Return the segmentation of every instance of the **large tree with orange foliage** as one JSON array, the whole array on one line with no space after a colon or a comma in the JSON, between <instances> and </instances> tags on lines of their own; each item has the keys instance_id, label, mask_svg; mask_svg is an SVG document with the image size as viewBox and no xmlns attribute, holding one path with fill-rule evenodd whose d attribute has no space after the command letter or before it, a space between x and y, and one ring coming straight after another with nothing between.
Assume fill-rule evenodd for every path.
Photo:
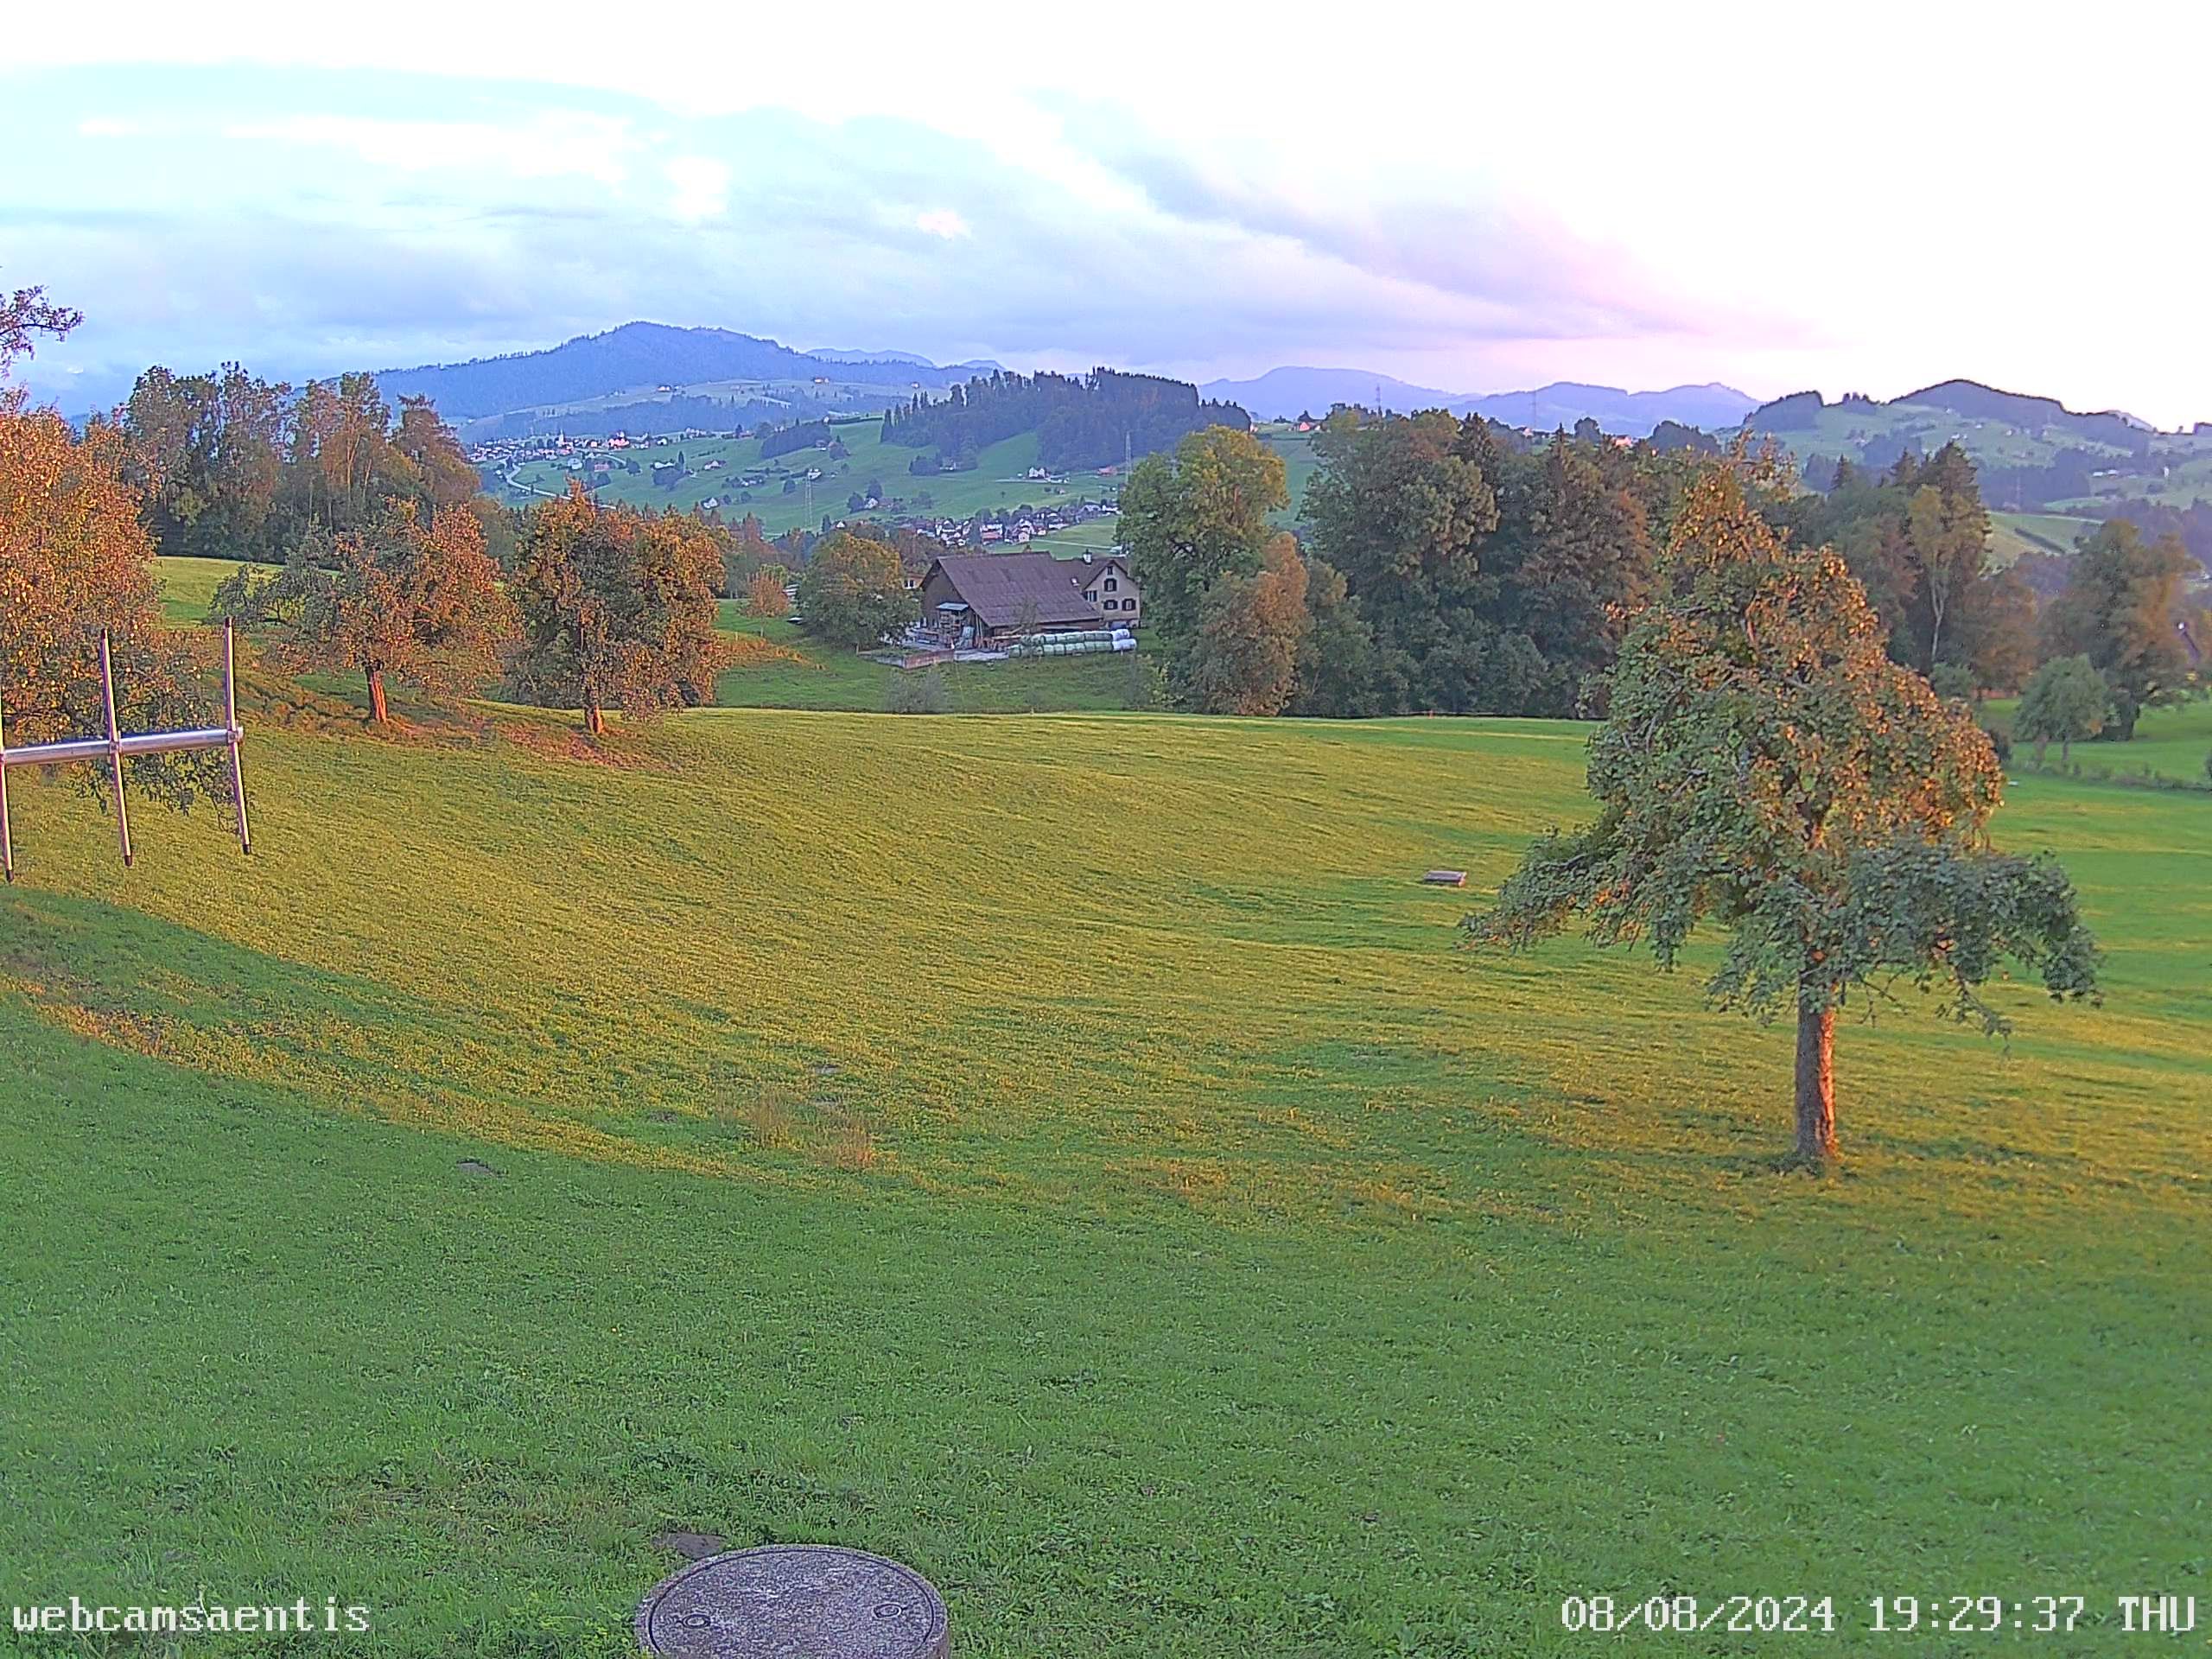
<instances>
[{"instance_id":1,"label":"large tree with orange foliage","mask_svg":"<svg viewBox=\"0 0 2212 1659\"><path fill-rule=\"evenodd\" d=\"M519 632L516 605L501 587L499 568L486 551L480 523L464 504L444 508L425 526L412 499L394 499L372 522L324 545L318 537L303 540L282 573L257 580L245 565L217 588L212 612L270 630L276 660L292 671L355 670L365 676L371 721L389 721L388 685L396 682L437 696L463 694L499 672L501 651Z\"/></svg>"},{"instance_id":2,"label":"large tree with orange foliage","mask_svg":"<svg viewBox=\"0 0 2212 1659\"><path fill-rule=\"evenodd\" d=\"M640 715L707 702L728 654L717 633L714 586L721 573L720 549L712 533L695 518L599 505L574 486L567 498L541 504L528 516L514 587L522 615L522 644L512 670L516 683L536 702L582 709L588 731L603 734L609 707Z\"/></svg>"},{"instance_id":3,"label":"large tree with orange foliage","mask_svg":"<svg viewBox=\"0 0 2212 1659\"><path fill-rule=\"evenodd\" d=\"M1290 702L1297 689L1301 647L1313 625L1307 605L1308 574L1294 537L1283 532L1272 539L1262 552L1262 568L1254 575L1228 573L1215 578L1200 601L1197 630L1185 664L1186 695L1204 712L1249 715L1276 715Z\"/></svg>"},{"instance_id":4,"label":"large tree with orange foliage","mask_svg":"<svg viewBox=\"0 0 2212 1659\"><path fill-rule=\"evenodd\" d=\"M95 424L80 437L51 410L28 410L21 388L0 388L0 706L11 746L95 734L105 728L98 646L103 630L111 638L118 715L126 730L211 724L187 642L162 632L153 564L154 549L139 520L139 496L127 479L125 444L114 429ZM157 798L181 806L217 782L220 762L208 754L137 757L127 763L132 782ZM65 334L76 318L30 288L0 303L0 374L29 347L32 333ZM96 770L79 771L86 785L99 793L106 785Z\"/></svg>"}]
</instances>

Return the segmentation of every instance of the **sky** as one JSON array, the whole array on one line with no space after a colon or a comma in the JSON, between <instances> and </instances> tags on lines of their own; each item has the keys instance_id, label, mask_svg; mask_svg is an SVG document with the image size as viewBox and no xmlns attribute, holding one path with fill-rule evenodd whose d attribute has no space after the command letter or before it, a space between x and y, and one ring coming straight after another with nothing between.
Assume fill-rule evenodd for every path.
<instances>
[{"instance_id":1,"label":"sky","mask_svg":"<svg viewBox=\"0 0 2212 1659\"><path fill-rule=\"evenodd\" d=\"M634 319L723 327L804 347L887 349L1071 371L1103 364L1205 379L1294 365L1359 368L1460 394L1580 379L1637 389L1722 380L1762 397L1809 387L1885 397L1957 375L2176 425L2212 417L2201 67L2212 44L2212 11L2182 5L1777 7L1269 5L701 7L182 6L126 3L0 47L0 287L39 283L87 318L69 340L42 346L26 378L71 412L114 399L146 363L200 370L228 359L288 379L537 348Z\"/></svg>"}]
</instances>

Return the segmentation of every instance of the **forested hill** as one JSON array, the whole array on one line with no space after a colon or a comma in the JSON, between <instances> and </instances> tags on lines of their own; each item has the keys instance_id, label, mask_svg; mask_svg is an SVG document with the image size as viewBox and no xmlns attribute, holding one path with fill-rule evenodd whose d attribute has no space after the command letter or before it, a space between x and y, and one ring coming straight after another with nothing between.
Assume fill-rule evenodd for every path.
<instances>
[{"instance_id":1,"label":"forested hill","mask_svg":"<svg viewBox=\"0 0 2212 1659\"><path fill-rule=\"evenodd\" d=\"M455 364L378 372L375 379L389 402L407 395L428 395L447 420L464 422L518 410L574 404L627 392L732 382L808 382L821 375L848 384L881 385L904 395L918 384L940 389L961 378L961 373L910 360L831 360L789 349L777 342L718 328L680 327L637 321L600 334L578 337L550 349Z\"/></svg>"},{"instance_id":2,"label":"forested hill","mask_svg":"<svg viewBox=\"0 0 2212 1659\"><path fill-rule=\"evenodd\" d=\"M1099 368L1088 378L996 373L954 386L949 397L932 401L918 397L883 415L883 442L917 450L908 469L914 474L959 471L974 467L983 448L1022 433L1038 433L1040 464L1055 471L1104 467L1169 448L1185 434L1214 424L1249 429L1251 417L1238 405L1205 400L1191 383Z\"/></svg>"}]
</instances>

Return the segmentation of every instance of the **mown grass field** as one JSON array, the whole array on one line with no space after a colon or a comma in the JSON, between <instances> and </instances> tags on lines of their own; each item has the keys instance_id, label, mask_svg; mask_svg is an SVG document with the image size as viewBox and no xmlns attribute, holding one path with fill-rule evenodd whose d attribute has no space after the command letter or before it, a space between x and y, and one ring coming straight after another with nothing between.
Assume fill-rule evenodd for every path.
<instances>
[{"instance_id":1,"label":"mown grass field","mask_svg":"<svg viewBox=\"0 0 2212 1659\"><path fill-rule=\"evenodd\" d=\"M2203 1584L2202 1427L2212 1264L2202 1237L2212 1112L2212 802L2062 780L2023 781L2000 821L2008 844L2062 850L2112 951L2103 1010L1998 992L2021 1027L2006 1047L1899 1012L1840 1041L1846 1174L1783 1176L1790 1036L1700 1009L1694 983L1567 943L1522 961L1455 951L1453 925L1541 826L1579 813L1581 728L1540 722L1420 721L1339 726L1125 715L922 719L731 709L695 712L588 748L565 719L500 711L492 734L390 742L249 722L257 855L242 861L216 814L140 815L138 868L121 872L98 810L57 783L18 784L19 885L0 896L1 1562L11 1601L317 1599L368 1604L373 1655L623 1655L635 1599L677 1562L651 1541L664 1528L861 1545L908 1560L945 1589L962 1656L1454 1656L1595 1652L1557 1627L1565 1595L1833 1593L1845 1650L1939 1651L1866 1634L1865 1595L2084 1593L2094 1621L2039 1652L2109 1653L2115 1593ZM1630 1638L1656 1652L1795 1650L1719 1635ZM1469 868L1466 895L1414 884L1433 864ZM195 1654L312 1651L239 1639Z\"/></svg>"}]
</instances>

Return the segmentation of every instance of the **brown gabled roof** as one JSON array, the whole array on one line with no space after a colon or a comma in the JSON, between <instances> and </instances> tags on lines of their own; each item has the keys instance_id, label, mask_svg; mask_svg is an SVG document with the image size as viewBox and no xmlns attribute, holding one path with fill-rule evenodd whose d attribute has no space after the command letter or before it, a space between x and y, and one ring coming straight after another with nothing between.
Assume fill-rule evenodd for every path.
<instances>
[{"instance_id":1,"label":"brown gabled roof","mask_svg":"<svg viewBox=\"0 0 2212 1659\"><path fill-rule=\"evenodd\" d=\"M1116 569L1125 575L1131 574L1125 556L1118 553L1102 553L1090 559L1077 558L1065 562L1079 587L1088 586L1092 578Z\"/></svg>"},{"instance_id":2,"label":"brown gabled roof","mask_svg":"<svg viewBox=\"0 0 2212 1659\"><path fill-rule=\"evenodd\" d=\"M1058 627L1103 623L1102 613L1081 593L1076 572L1096 568L1057 559L1049 554L941 556L933 564L984 625L995 630L1017 626Z\"/></svg>"}]
</instances>

